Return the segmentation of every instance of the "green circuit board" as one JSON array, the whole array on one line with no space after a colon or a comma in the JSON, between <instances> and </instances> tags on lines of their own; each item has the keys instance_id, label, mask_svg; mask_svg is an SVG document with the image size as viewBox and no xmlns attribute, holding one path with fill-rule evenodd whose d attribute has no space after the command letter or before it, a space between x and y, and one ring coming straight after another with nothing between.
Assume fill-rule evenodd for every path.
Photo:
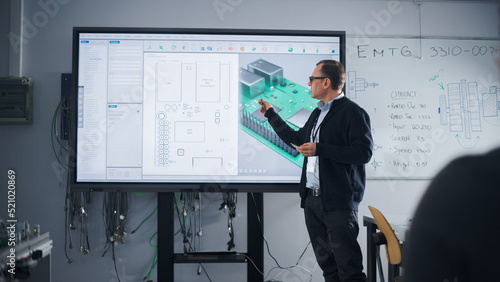
<instances>
[{"instance_id":1,"label":"green circuit board","mask_svg":"<svg viewBox=\"0 0 500 282\"><path fill-rule=\"evenodd\" d=\"M298 129L303 126L312 111L316 108L318 100L311 98L310 92L309 88L293 82L285 78L283 78L281 83L277 83L273 86L266 85L264 92L252 98L242 95L242 127L244 131L301 168L303 164L303 155L299 154L295 149L287 145L274 135L271 127L264 116L260 112L260 104L257 102L262 99L272 104L276 112L294 129Z\"/></svg>"}]
</instances>

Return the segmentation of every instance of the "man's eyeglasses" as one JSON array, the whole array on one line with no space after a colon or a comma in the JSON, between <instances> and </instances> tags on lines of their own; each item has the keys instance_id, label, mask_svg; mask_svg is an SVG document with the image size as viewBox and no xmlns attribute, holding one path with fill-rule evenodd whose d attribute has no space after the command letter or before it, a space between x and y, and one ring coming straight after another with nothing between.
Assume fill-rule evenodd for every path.
<instances>
[{"instance_id":1,"label":"man's eyeglasses","mask_svg":"<svg viewBox=\"0 0 500 282\"><path fill-rule=\"evenodd\" d=\"M311 83L314 81L312 80L319 79L324 79L329 77L320 77L310 76L309 78L309 82Z\"/></svg>"}]
</instances>

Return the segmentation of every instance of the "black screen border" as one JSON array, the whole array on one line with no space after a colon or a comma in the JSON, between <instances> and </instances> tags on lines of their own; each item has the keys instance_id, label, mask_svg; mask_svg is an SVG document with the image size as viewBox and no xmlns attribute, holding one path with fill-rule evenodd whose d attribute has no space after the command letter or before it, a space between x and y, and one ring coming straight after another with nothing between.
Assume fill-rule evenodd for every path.
<instances>
[{"instance_id":1,"label":"black screen border","mask_svg":"<svg viewBox=\"0 0 500 282\"><path fill-rule=\"evenodd\" d=\"M127 33L174 34L224 35L247 35L306 36L329 37L340 37L340 61L346 68L346 38L345 31L315 30L290 30L268 29L218 29L196 28L164 28L112 27L73 27L72 52L72 86L70 140L70 148L74 153L70 155L70 170L69 174L70 182L70 187L71 191L112 192L120 191L125 192L235 192L298 192L299 188L299 183L236 183L232 182L218 183L156 182L76 182L76 174L77 122L77 104L79 57L79 38L81 33Z\"/></svg>"}]
</instances>

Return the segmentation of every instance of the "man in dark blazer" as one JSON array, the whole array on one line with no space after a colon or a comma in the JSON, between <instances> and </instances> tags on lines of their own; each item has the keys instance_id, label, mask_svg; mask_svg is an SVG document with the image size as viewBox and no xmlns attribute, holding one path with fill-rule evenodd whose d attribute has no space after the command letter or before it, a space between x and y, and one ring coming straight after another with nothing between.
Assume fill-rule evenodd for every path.
<instances>
[{"instance_id":1,"label":"man in dark blazer","mask_svg":"<svg viewBox=\"0 0 500 282\"><path fill-rule=\"evenodd\" d=\"M371 158L373 145L369 117L365 110L346 97L342 91L345 81L345 69L339 61L325 60L318 63L309 80L311 91L311 97L320 100L317 108L313 111L305 125L297 131L293 129L277 114L269 103L260 99L261 111L268 119L274 130L284 142L294 147L306 157L303 165L300 186L301 207L304 208L306 224L317 261L327 282L340 281L365 281L366 277L363 271L361 250L357 240L359 229L357 218L358 207L363 197L366 182L365 165Z\"/></svg>"}]
</instances>

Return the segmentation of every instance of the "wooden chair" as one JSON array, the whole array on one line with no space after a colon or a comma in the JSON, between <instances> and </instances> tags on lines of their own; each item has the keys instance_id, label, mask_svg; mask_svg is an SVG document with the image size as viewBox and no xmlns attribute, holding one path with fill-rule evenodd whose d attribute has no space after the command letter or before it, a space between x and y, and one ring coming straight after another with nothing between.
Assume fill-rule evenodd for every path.
<instances>
[{"instance_id":1,"label":"wooden chair","mask_svg":"<svg viewBox=\"0 0 500 282\"><path fill-rule=\"evenodd\" d=\"M378 228L381 232L374 234L374 240L377 245L377 254L378 258L377 261L379 268L380 276L380 280L384 282L383 274L381 265L379 249L380 245L384 244L386 248L387 257L388 261L395 269L394 273L389 273L389 280L393 274L396 282L402 279L398 276L399 274L399 267L401 263L402 259L402 255L401 246L399 241L388 221L380 211L372 206L368 206L369 209L373 216Z\"/></svg>"}]
</instances>

